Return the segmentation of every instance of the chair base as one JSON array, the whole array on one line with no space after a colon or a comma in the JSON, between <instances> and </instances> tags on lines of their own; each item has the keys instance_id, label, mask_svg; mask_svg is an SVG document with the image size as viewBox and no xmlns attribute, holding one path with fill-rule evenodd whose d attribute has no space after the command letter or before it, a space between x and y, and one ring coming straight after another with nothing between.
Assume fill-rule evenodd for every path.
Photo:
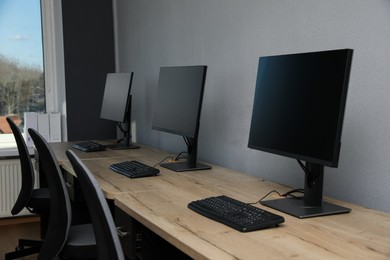
<instances>
[{"instance_id":1,"label":"chair base","mask_svg":"<svg viewBox=\"0 0 390 260\"><path fill-rule=\"evenodd\" d=\"M39 253L41 247L43 243L43 241L36 240L20 239L19 238L19 242L17 247L16 247L14 252L10 252L5 254L5 260L17 259L21 257L27 256Z\"/></svg>"}]
</instances>

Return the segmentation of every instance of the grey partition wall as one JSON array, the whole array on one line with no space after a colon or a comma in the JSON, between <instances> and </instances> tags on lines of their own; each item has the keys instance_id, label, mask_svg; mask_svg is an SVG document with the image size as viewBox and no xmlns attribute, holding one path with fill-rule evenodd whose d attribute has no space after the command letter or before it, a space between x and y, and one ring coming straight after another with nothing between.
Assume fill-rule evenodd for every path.
<instances>
[{"instance_id":1,"label":"grey partition wall","mask_svg":"<svg viewBox=\"0 0 390 260\"><path fill-rule=\"evenodd\" d=\"M115 70L114 34L112 4L112 0L62 0L63 26L65 70L65 77L68 136L69 141L79 140L100 139L114 138L116 134L115 122L111 121L100 119L100 112L105 83L106 74Z\"/></svg>"}]
</instances>

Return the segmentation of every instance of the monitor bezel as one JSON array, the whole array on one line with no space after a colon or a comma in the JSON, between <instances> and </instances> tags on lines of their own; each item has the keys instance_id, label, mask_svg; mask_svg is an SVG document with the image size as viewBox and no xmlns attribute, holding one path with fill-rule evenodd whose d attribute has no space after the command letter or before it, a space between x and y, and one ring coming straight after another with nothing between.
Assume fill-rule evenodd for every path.
<instances>
[{"instance_id":1,"label":"monitor bezel","mask_svg":"<svg viewBox=\"0 0 390 260\"><path fill-rule=\"evenodd\" d=\"M251 141L251 136L254 135L252 127L252 122L254 115L255 99L254 97L253 105L250 129L248 141L248 148L275 154L309 162L335 168L338 167L341 144L342 129L344 116L345 112L346 100L348 89L350 71L353 51L352 49L338 49L336 50L332 50L309 52L289 54L276 55L268 56L263 56L259 58L257 74L256 91L260 83L259 80L259 75L262 69L260 65L262 60L274 57L289 56L308 55L317 54L321 54L333 52L345 52L346 54L345 60L346 64L344 74L344 80L342 86L340 100L340 108L338 112L338 118L337 122L335 139L333 145L332 160L327 160L322 158L318 158L297 153L293 153L277 149L255 145Z\"/></svg>"}]
</instances>

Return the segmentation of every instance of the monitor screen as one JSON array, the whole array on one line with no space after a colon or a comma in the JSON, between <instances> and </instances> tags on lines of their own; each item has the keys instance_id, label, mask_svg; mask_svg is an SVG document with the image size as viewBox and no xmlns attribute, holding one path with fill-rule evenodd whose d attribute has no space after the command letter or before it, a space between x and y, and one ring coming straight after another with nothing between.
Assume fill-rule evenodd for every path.
<instances>
[{"instance_id":1,"label":"monitor screen","mask_svg":"<svg viewBox=\"0 0 390 260\"><path fill-rule=\"evenodd\" d=\"M187 155L187 162L183 163L181 168L180 163L168 164L177 168L172 170L181 171L199 169L196 159L197 147L197 141L205 81L206 79L207 66L181 66L179 67L161 67L159 77L157 95L155 103L154 114L152 125L153 129L183 136L185 138L188 150ZM160 164L165 167L167 164Z\"/></svg>"},{"instance_id":2,"label":"monitor screen","mask_svg":"<svg viewBox=\"0 0 390 260\"><path fill-rule=\"evenodd\" d=\"M353 50L349 49L334 50L294 54L260 57L254 99L248 146L250 148L297 159L305 173L304 199L300 200L274 200L262 202L263 204L301 218L332 214L349 212L349 209L323 202L322 198L323 186L323 166L338 167L342 126ZM302 162L306 161L306 167Z\"/></svg>"},{"instance_id":3,"label":"monitor screen","mask_svg":"<svg viewBox=\"0 0 390 260\"><path fill-rule=\"evenodd\" d=\"M202 103L203 93L207 67L205 66L184 66L180 67L164 67L160 68L160 72L158 84L157 100L156 100L152 127L154 129L188 137L195 137L197 133Z\"/></svg>"},{"instance_id":4,"label":"monitor screen","mask_svg":"<svg viewBox=\"0 0 390 260\"><path fill-rule=\"evenodd\" d=\"M337 167L339 157L340 141L343 118L347 92L349 70L352 50L340 50L295 54L263 57L259 58L259 64L248 147L328 166Z\"/></svg>"},{"instance_id":5,"label":"monitor screen","mask_svg":"<svg viewBox=\"0 0 390 260\"><path fill-rule=\"evenodd\" d=\"M118 122L125 122L128 110L129 102L130 90L133 73L108 73L107 75L104 92L102 103L100 116L101 118Z\"/></svg>"}]
</instances>

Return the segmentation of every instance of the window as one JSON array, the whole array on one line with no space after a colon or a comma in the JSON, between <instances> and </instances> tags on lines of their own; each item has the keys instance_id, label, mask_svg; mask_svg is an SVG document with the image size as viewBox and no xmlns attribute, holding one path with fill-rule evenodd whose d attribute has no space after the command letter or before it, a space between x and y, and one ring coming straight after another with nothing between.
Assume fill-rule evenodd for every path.
<instances>
[{"instance_id":1,"label":"window","mask_svg":"<svg viewBox=\"0 0 390 260\"><path fill-rule=\"evenodd\" d=\"M33 84L31 88L27 90L29 99L23 101L23 96L19 96L20 104L18 110L18 115L23 120L23 109L28 111L47 112L56 112L65 113L66 108L65 101L64 69L62 37L62 22L61 1L43 0L0 0L0 57L6 61L10 61L11 64L16 63L22 69L26 67L36 72L42 76L37 80L35 77L35 83L40 82L42 85ZM0 132L0 156L17 155L16 146L12 134L5 134ZM27 48L16 44L26 44L28 40L35 41L36 52L30 52L30 60L22 61L20 57L15 55L8 55L5 47L7 42L12 42L11 47L18 52L25 52ZM23 27L27 33L24 35L20 33L9 33L13 24ZM12 107L9 103L0 101L0 116L4 116L8 114L8 108L4 107L6 105ZM66 121L63 127L64 140L66 140ZM0 75L6 75L3 69L0 64ZM2 84L0 78L0 92L3 91ZM21 122L21 129L23 130L23 122ZM10 95L10 98L15 97L15 95ZM36 33L32 32L35 27Z\"/></svg>"},{"instance_id":2,"label":"window","mask_svg":"<svg viewBox=\"0 0 390 260\"><path fill-rule=\"evenodd\" d=\"M0 143L0 147L14 146L12 134L5 119L6 116L13 116L23 132L23 113L29 111L42 112L46 111L45 100L44 69L43 56L42 31L41 6L40 0L0 0Z\"/></svg>"}]
</instances>

